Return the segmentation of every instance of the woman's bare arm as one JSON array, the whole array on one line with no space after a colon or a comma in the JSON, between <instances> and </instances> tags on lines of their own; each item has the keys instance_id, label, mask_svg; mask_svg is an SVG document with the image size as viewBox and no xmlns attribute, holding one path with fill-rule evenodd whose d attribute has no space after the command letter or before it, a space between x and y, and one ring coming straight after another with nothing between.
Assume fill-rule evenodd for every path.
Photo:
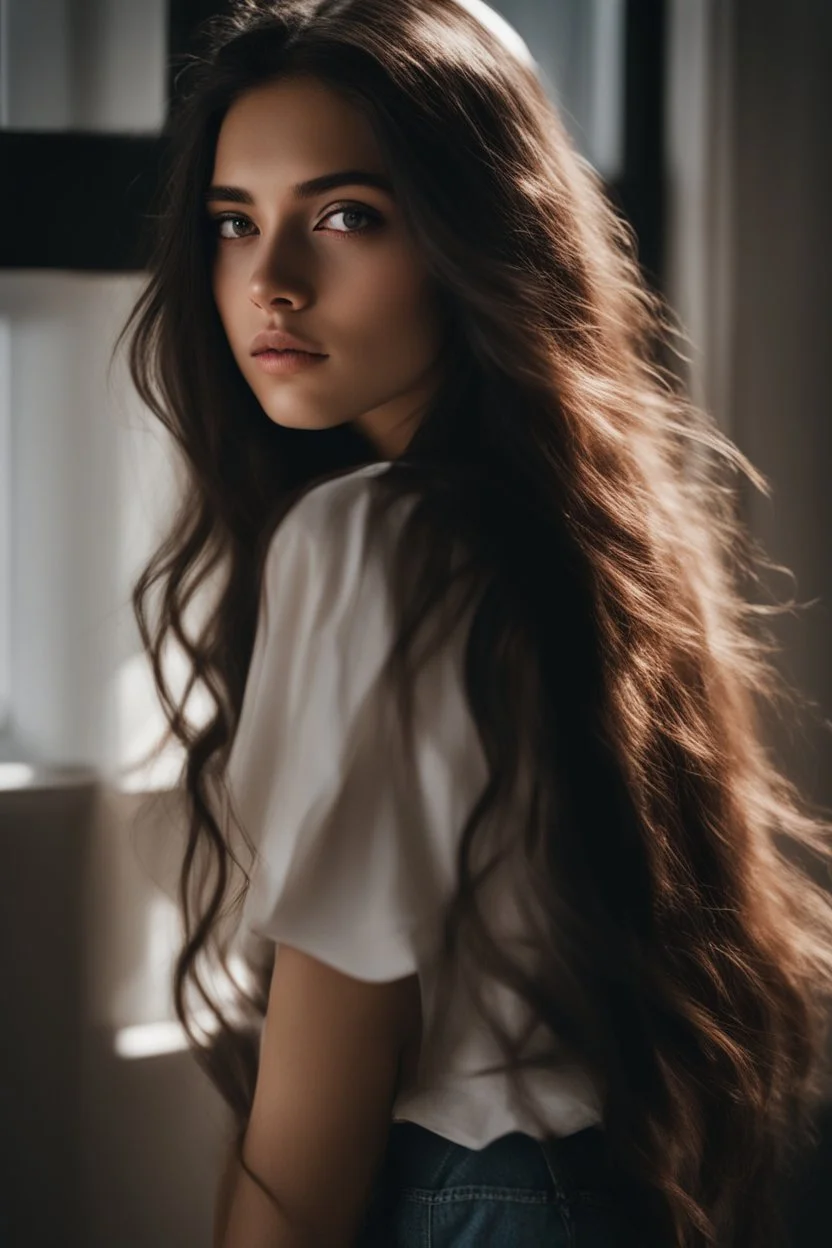
<instances>
[{"instance_id":1,"label":"woman's bare arm","mask_svg":"<svg viewBox=\"0 0 832 1248\"><path fill-rule=\"evenodd\" d=\"M254 1099L242 1151L246 1167L257 1177L252 1179L233 1154L218 1193L214 1248L347 1248L360 1229L388 1137L401 1053L420 1009L417 975L386 983L370 983L353 978L292 947L281 945L276 954Z\"/></svg>"},{"instance_id":2,"label":"woman's bare arm","mask_svg":"<svg viewBox=\"0 0 832 1248\"><path fill-rule=\"evenodd\" d=\"M215 1200L213 1225L214 1229L213 1248L223 1248L223 1242L229 1218L232 1198L238 1175L239 1167L237 1157L237 1144L235 1140L227 1150L219 1181Z\"/></svg>"}]
</instances>

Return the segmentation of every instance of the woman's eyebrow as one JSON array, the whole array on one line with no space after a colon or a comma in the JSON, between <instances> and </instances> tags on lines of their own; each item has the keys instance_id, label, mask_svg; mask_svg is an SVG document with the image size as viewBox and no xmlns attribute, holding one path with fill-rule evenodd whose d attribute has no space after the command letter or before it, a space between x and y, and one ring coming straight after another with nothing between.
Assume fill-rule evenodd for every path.
<instances>
[{"instance_id":1,"label":"woman's eyebrow","mask_svg":"<svg viewBox=\"0 0 832 1248\"><path fill-rule=\"evenodd\" d=\"M291 189L292 194L298 199L307 199L329 190L346 185L364 185L380 189L392 195L393 191L392 183L386 176L363 170L348 170L323 175L294 185ZM206 202L221 200L227 202L254 204L254 199L250 192L240 187L217 185L208 188L205 194Z\"/></svg>"}]
</instances>

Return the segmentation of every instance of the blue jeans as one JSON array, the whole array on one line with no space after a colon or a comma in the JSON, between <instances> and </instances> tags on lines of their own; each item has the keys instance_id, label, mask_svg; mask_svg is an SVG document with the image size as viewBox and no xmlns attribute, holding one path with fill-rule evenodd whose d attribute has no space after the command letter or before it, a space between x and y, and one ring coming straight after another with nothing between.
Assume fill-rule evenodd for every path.
<instances>
[{"instance_id":1,"label":"blue jeans","mask_svg":"<svg viewBox=\"0 0 832 1248\"><path fill-rule=\"evenodd\" d=\"M619 1213L606 1178L601 1127L589 1127L571 1136L540 1141L520 1131L504 1135L479 1151L466 1148L412 1122L394 1122L364 1226L354 1248L574 1248L629 1248L632 1229Z\"/></svg>"}]
</instances>

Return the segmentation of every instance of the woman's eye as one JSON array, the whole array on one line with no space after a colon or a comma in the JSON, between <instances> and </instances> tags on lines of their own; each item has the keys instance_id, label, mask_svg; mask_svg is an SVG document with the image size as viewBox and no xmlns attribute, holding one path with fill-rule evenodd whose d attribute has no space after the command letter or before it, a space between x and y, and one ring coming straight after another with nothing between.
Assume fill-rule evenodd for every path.
<instances>
[{"instance_id":1,"label":"woman's eye","mask_svg":"<svg viewBox=\"0 0 832 1248\"><path fill-rule=\"evenodd\" d=\"M323 220L328 221L336 217L344 218L346 229L335 229L335 233L353 234L362 233L371 229L376 228L382 224L382 220L379 214L369 209L356 206L351 207L345 206L331 211ZM365 219L367 224L352 226L349 222L356 217Z\"/></svg>"},{"instance_id":2,"label":"woman's eye","mask_svg":"<svg viewBox=\"0 0 832 1248\"><path fill-rule=\"evenodd\" d=\"M233 239L241 237L239 233L225 231L224 226L230 226L234 231L239 224L243 227L251 224L246 218L235 214L228 214L223 216L219 216L214 218L218 236L224 239Z\"/></svg>"}]
</instances>

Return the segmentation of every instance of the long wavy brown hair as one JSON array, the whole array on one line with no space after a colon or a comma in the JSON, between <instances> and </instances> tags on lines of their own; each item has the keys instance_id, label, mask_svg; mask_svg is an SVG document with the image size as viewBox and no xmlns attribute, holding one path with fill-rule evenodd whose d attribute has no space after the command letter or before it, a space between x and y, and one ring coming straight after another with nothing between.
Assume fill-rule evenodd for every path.
<instances>
[{"instance_id":1,"label":"long wavy brown hair","mask_svg":"<svg viewBox=\"0 0 832 1248\"><path fill-rule=\"evenodd\" d=\"M504 1034L477 993L475 970L520 992L551 1041L535 1065L578 1059L598 1081L609 1157L665 1248L724 1245L758 1248L776 1242L783 1178L814 1131L814 1112L829 1088L826 1052L832 967L832 901L820 881L830 862L829 824L799 794L772 749L773 725L798 702L777 674L767 608L753 601L762 557L739 520L740 487L768 485L707 414L693 407L666 356L682 336L666 304L643 280L633 231L608 200L598 173L577 153L535 73L455 0L238 0L231 13L204 26L201 50L179 74L182 103L171 121L169 163L149 280L124 328L136 390L174 438L187 479L174 525L135 583L133 604L170 730L186 752L183 781L189 824L179 886L185 938L175 968L175 1007L196 1054L244 1131L252 1101L271 960L250 948L251 983L237 984L228 968L229 939L248 881L215 802L239 717L254 640L264 555L277 523L311 485L378 457L353 426L312 433L279 427L265 416L234 362L211 293L212 240L203 202L222 116L240 93L290 72L310 72L364 109L379 139L401 207L450 314L448 365L441 388L405 453L372 482L377 523L397 498L414 496L391 577L401 628L391 653L406 714L419 637L432 620L432 645L441 643L452 581L474 607L466 646L465 689L491 774L460 834L459 885L444 928L446 959L471 968L471 984L513 1073L524 1064L523 1037ZM490 933L471 856L480 828L501 809L521 868L519 900L537 937L533 970ZM181 698L174 694L164 659L169 642L185 650L192 674ZM233 1019L207 979L211 958L235 982L239 1007ZM211 716L197 728L184 706L197 685L210 694ZM216 1015L210 1037L197 1033L186 987ZM185 622L196 593L209 586L214 595L195 634ZM522 761L532 759L532 784L521 809L517 797ZM448 556L463 543L465 563Z\"/></svg>"}]
</instances>

